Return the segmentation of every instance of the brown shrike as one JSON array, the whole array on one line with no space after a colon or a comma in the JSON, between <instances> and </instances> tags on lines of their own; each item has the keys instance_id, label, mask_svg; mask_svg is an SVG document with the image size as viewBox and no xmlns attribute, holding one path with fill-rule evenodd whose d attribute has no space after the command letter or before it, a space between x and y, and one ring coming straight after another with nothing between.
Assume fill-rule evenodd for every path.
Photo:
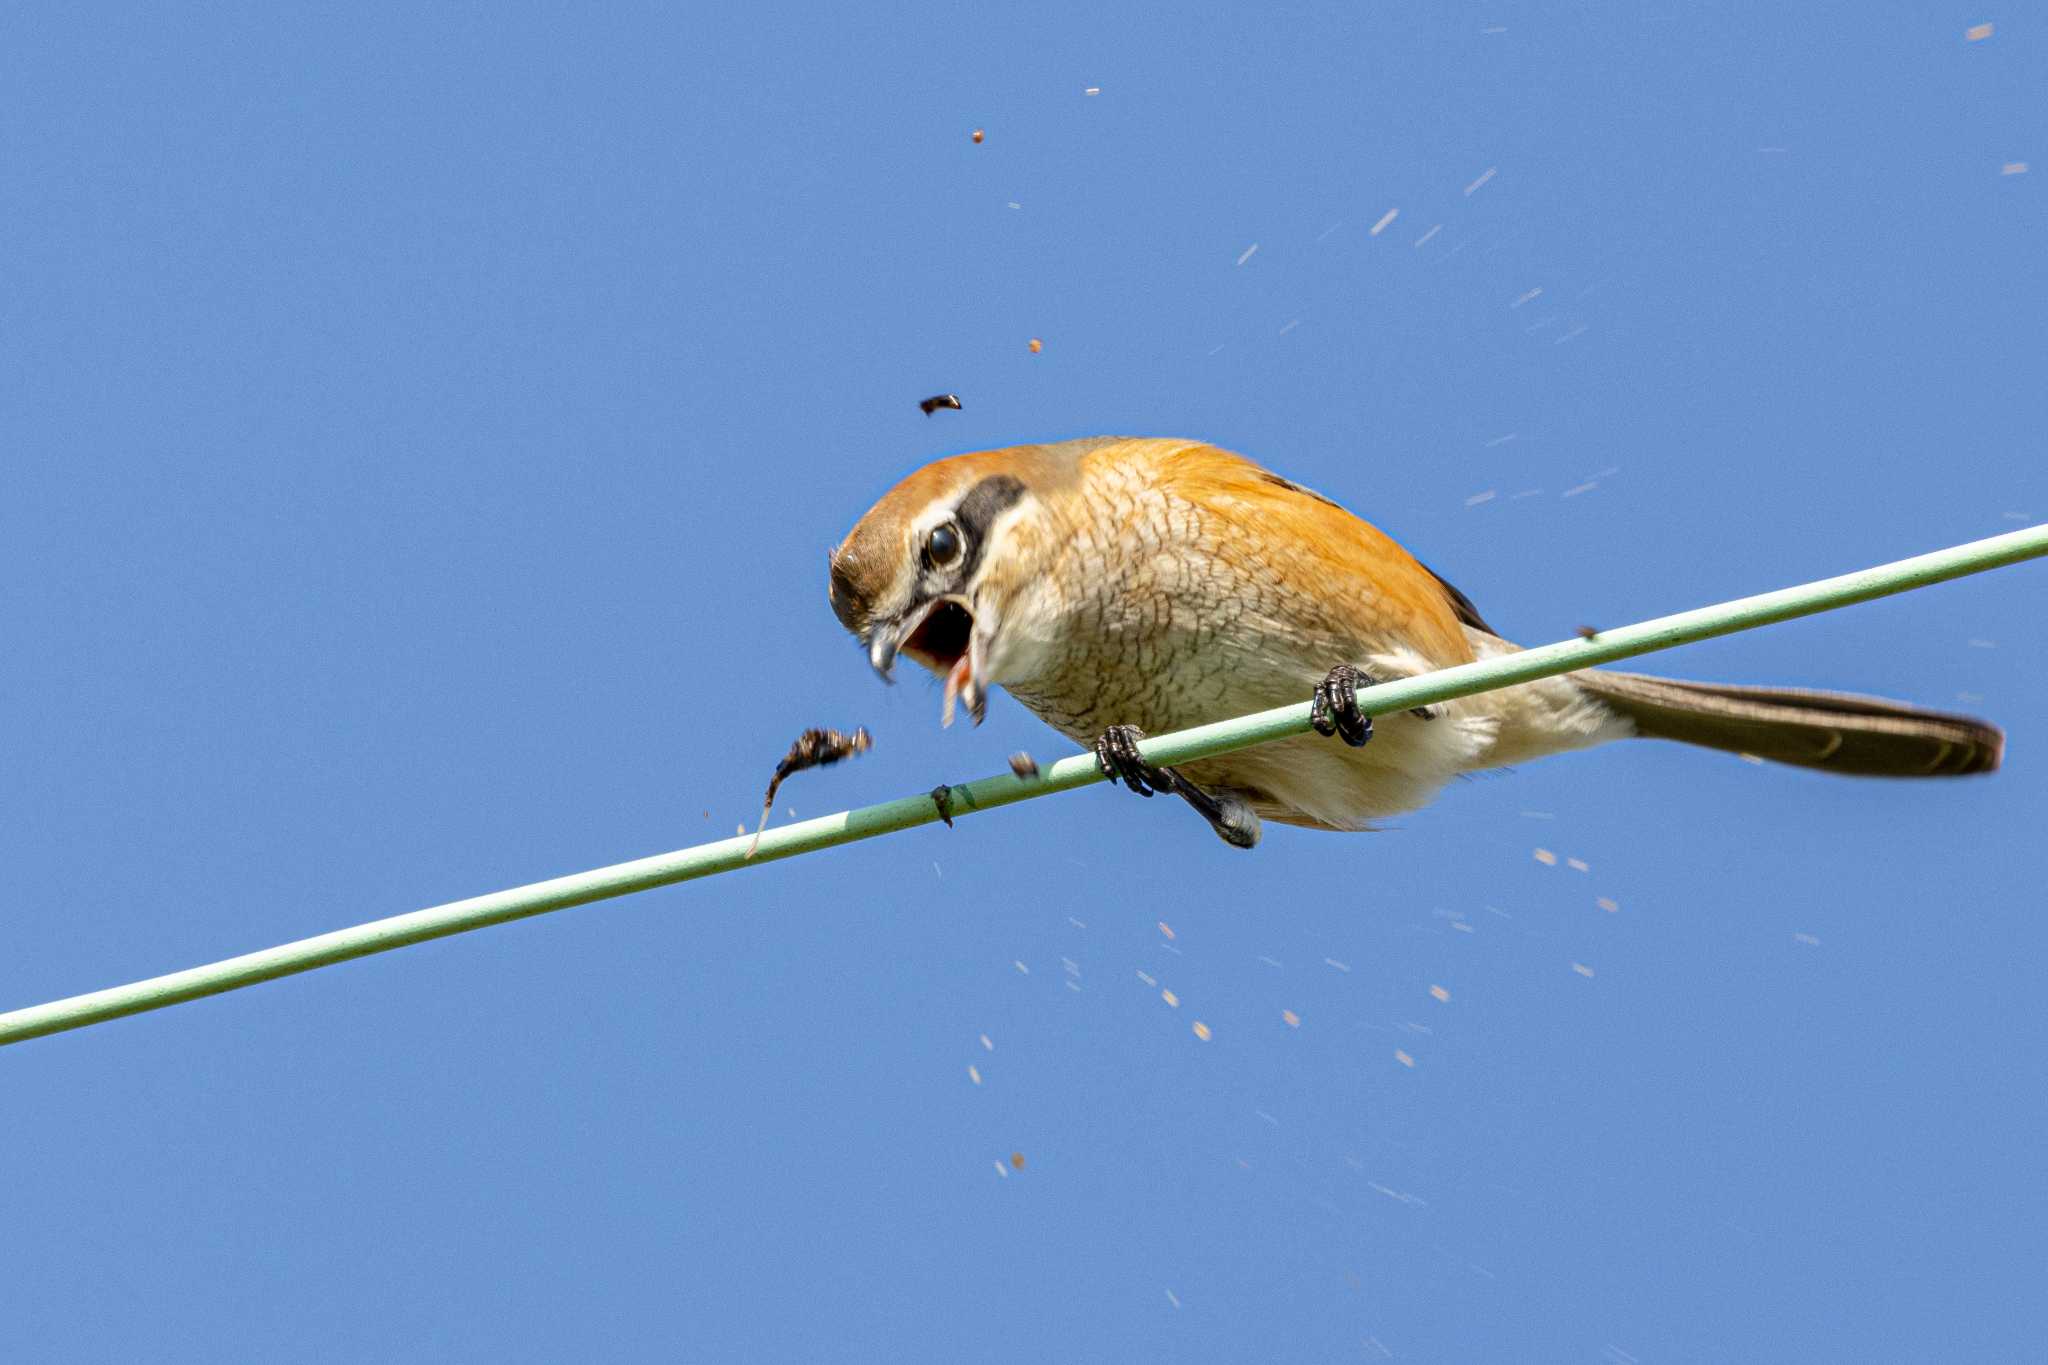
<instances>
[{"instance_id":1,"label":"brown shrike","mask_svg":"<svg viewBox=\"0 0 2048 1365\"><path fill-rule=\"evenodd\" d=\"M900 652L943 678L946 720L960 700L979 721L991 687L1000 685L1056 730L1093 749L1104 774L1143 794L1169 790L1191 803L1229 844L1252 847L1263 819L1347 831L1424 805L1454 776L1633 736L1670 739L1843 774L1908 777L1987 773L1999 765L2003 733L1983 721L1850 694L1675 681L1592 669L1452 700L1373 722L1356 708L1356 688L1513 652L1466 597L1379 530L1324 497L1234 454L1195 441L1096 437L965 454L933 462L900 481L830 555L830 604L885 679ZM1136 739L1300 701L1307 696L1317 732L1168 770L1142 761Z\"/></svg>"}]
</instances>

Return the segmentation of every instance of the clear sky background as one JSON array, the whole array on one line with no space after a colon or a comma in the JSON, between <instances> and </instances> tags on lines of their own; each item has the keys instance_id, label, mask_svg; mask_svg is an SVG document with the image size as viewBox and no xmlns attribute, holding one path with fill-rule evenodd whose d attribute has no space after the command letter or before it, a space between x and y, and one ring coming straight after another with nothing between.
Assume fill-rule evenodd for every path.
<instances>
[{"instance_id":1,"label":"clear sky background","mask_svg":"<svg viewBox=\"0 0 2048 1365\"><path fill-rule=\"evenodd\" d=\"M824 551L902 473L959 449L1107 432L1208 437L1331 494L1417 549L1514 637L1535 644L2048 520L2047 23L2027 7L1615 3L1191 8L723 6L16 6L0 53L0 1005L26 1005L446 900L732 834L799 728L869 725L874 753L783 789L805 817L1071 749L1000 693L983 728L939 729L936 685L879 686L826 607ZM1673 674L1865 690L1988 715L2010 727L2009 769L1985 781L1864 784L1642 743L1463 784L1389 833L1338 837L1277 827L1247 856L1177 806L1102 789L439 943L0 1052L0 1354L16 1360L687 1359L1662 1361L2023 1359L2048 1331L2042 814L2048 810L2048 566L2030 566L1659 657ZM917 399L951 389L966 411L922 417Z\"/></svg>"}]
</instances>

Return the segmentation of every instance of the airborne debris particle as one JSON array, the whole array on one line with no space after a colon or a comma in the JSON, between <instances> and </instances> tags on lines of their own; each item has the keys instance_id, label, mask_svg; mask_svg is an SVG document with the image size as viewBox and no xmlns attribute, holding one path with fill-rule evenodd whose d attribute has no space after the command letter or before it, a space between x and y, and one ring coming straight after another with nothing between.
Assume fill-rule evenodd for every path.
<instances>
[{"instance_id":1,"label":"airborne debris particle","mask_svg":"<svg viewBox=\"0 0 2048 1365\"><path fill-rule=\"evenodd\" d=\"M1574 962L1572 965L1572 970L1583 977L1590 978L1594 977L1595 973L1593 968L1582 963Z\"/></svg>"},{"instance_id":2,"label":"airborne debris particle","mask_svg":"<svg viewBox=\"0 0 2048 1365\"><path fill-rule=\"evenodd\" d=\"M1284 1009L1281 1016L1284 1022L1291 1028L1299 1028L1301 1023L1301 1017L1295 1012L1290 1009Z\"/></svg>"},{"instance_id":3,"label":"airborne debris particle","mask_svg":"<svg viewBox=\"0 0 2048 1365\"><path fill-rule=\"evenodd\" d=\"M1029 975L1030 971L1029 967L1020 960L1013 960L1013 966L1017 969L1020 974Z\"/></svg>"},{"instance_id":4,"label":"airborne debris particle","mask_svg":"<svg viewBox=\"0 0 2048 1365\"><path fill-rule=\"evenodd\" d=\"M957 395L948 393L929 397L919 401L920 410L928 417L941 408L956 410L964 410L961 401Z\"/></svg>"},{"instance_id":5,"label":"airborne debris particle","mask_svg":"<svg viewBox=\"0 0 2048 1365\"><path fill-rule=\"evenodd\" d=\"M1540 286L1532 288L1519 296L1509 305L1511 310L1519 308L1539 297L1543 294L1543 290Z\"/></svg>"},{"instance_id":6,"label":"airborne debris particle","mask_svg":"<svg viewBox=\"0 0 2048 1365\"><path fill-rule=\"evenodd\" d=\"M1803 932L1793 934L1793 941L1808 946L1819 946L1820 942L1817 936Z\"/></svg>"},{"instance_id":7,"label":"airborne debris particle","mask_svg":"<svg viewBox=\"0 0 2048 1365\"><path fill-rule=\"evenodd\" d=\"M1497 167L1490 167L1464 189L1464 195L1468 197L1474 193L1494 177L1497 172Z\"/></svg>"},{"instance_id":8,"label":"airborne debris particle","mask_svg":"<svg viewBox=\"0 0 2048 1365\"><path fill-rule=\"evenodd\" d=\"M1432 985L1429 989L1429 994L1440 1003L1448 1002L1450 998L1450 992L1444 987L1440 985Z\"/></svg>"},{"instance_id":9,"label":"airborne debris particle","mask_svg":"<svg viewBox=\"0 0 2048 1365\"><path fill-rule=\"evenodd\" d=\"M1029 340L1028 347L1030 353L1035 354L1041 353L1043 349L1043 343L1041 339L1034 337Z\"/></svg>"},{"instance_id":10,"label":"airborne debris particle","mask_svg":"<svg viewBox=\"0 0 2048 1365\"><path fill-rule=\"evenodd\" d=\"M828 766L867 751L872 745L871 737L864 727L858 727L849 735L830 729L814 728L805 730L792 745L788 753L775 769L765 795L760 822L746 856L751 859L758 847L761 833L771 812L774 797L783 780L794 773L810 768Z\"/></svg>"},{"instance_id":11,"label":"airborne debris particle","mask_svg":"<svg viewBox=\"0 0 2048 1365\"><path fill-rule=\"evenodd\" d=\"M1138 970L1136 974L1140 980L1149 986L1157 986L1158 984L1155 978L1142 970Z\"/></svg>"},{"instance_id":12,"label":"airborne debris particle","mask_svg":"<svg viewBox=\"0 0 2048 1365\"><path fill-rule=\"evenodd\" d=\"M1201 1041L1210 1041L1212 1037L1211 1029L1203 1022L1198 1020L1193 1023L1192 1028L1194 1035Z\"/></svg>"},{"instance_id":13,"label":"airborne debris particle","mask_svg":"<svg viewBox=\"0 0 2048 1365\"><path fill-rule=\"evenodd\" d=\"M1433 226L1414 242L1414 247L1419 249L1442 231L1442 223Z\"/></svg>"},{"instance_id":14,"label":"airborne debris particle","mask_svg":"<svg viewBox=\"0 0 2048 1365\"><path fill-rule=\"evenodd\" d=\"M1467 497L1464 501L1464 505L1468 507L1476 506L1493 500L1497 495L1497 489L1488 489L1483 492Z\"/></svg>"},{"instance_id":15,"label":"airborne debris particle","mask_svg":"<svg viewBox=\"0 0 2048 1365\"><path fill-rule=\"evenodd\" d=\"M967 1069L971 1082L978 1086L983 1083L982 1076L977 1067L971 1064Z\"/></svg>"},{"instance_id":16,"label":"airborne debris particle","mask_svg":"<svg viewBox=\"0 0 2048 1365\"><path fill-rule=\"evenodd\" d=\"M1369 231L1369 235L1376 237L1395 220L1399 211L1396 207L1387 211L1372 227Z\"/></svg>"},{"instance_id":17,"label":"airborne debris particle","mask_svg":"<svg viewBox=\"0 0 2048 1365\"><path fill-rule=\"evenodd\" d=\"M1589 865L1584 861L1575 857L1566 859L1567 866L1574 870L1582 872L1589 872Z\"/></svg>"},{"instance_id":18,"label":"airborne debris particle","mask_svg":"<svg viewBox=\"0 0 2048 1365\"><path fill-rule=\"evenodd\" d=\"M1173 1307L1178 1310L1182 1307L1181 1301L1177 1297L1171 1289L1165 1290L1165 1296Z\"/></svg>"},{"instance_id":19,"label":"airborne debris particle","mask_svg":"<svg viewBox=\"0 0 2048 1365\"><path fill-rule=\"evenodd\" d=\"M971 141L978 145L983 143L985 138L985 133L983 129L979 128L975 128L971 134Z\"/></svg>"},{"instance_id":20,"label":"airborne debris particle","mask_svg":"<svg viewBox=\"0 0 2048 1365\"><path fill-rule=\"evenodd\" d=\"M1596 905L1601 909L1609 913L1616 913L1619 909L1618 903L1611 898L1601 897L1596 900Z\"/></svg>"},{"instance_id":21,"label":"airborne debris particle","mask_svg":"<svg viewBox=\"0 0 2048 1365\"><path fill-rule=\"evenodd\" d=\"M1084 95L1089 96L1095 96L1100 94L1102 88L1090 86L1084 89Z\"/></svg>"},{"instance_id":22,"label":"airborne debris particle","mask_svg":"<svg viewBox=\"0 0 2048 1365\"><path fill-rule=\"evenodd\" d=\"M1994 25L1990 23L1983 23L1968 28L1965 33L1966 41L1975 42L1987 39L1993 35Z\"/></svg>"},{"instance_id":23,"label":"airborne debris particle","mask_svg":"<svg viewBox=\"0 0 2048 1365\"><path fill-rule=\"evenodd\" d=\"M1259 247L1259 244L1255 242L1244 251L1237 259L1236 264L1241 267L1244 264L1255 254Z\"/></svg>"},{"instance_id":24,"label":"airborne debris particle","mask_svg":"<svg viewBox=\"0 0 2048 1365\"><path fill-rule=\"evenodd\" d=\"M1012 1169L1021 1171L1025 1165L1025 1158L1021 1152L1013 1152L1009 1158L1009 1163Z\"/></svg>"},{"instance_id":25,"label":"airborne debris particle","mask_svg":"<svg viewBox=\"0 0 2048 1365\"><path fill-rule=\"evenodd\" d=\"M1158 922L1157 926L1161 934L1168 940L1172 940L1177 937L1174 931L1164 920Z\"/></svg>"},{"instance_id":26,"label":"airborne debris particle","mask_svg":"<svg viewBox=\"0 0 2048 1365\"><path fill-rule=\"evenodd\" d=\"M1348 973L1352 970L1349 965L1331 958L1326 957L1324 960L1325 964L1335 969Z\"/></svg>"},{"instance_id":27,"label":"airborne debris particle","mask_svg":"<svg viewBox=\"0 0 2048 1365\"><path fill-rule=\"evenodd\" d=\"M1412 1069L1415 1065L1415 1061L1411 1054L1403 1050L1397 1049L1394 1053L1395 1059L1403 1066Z\"/></svg>"},{"instance_id":28,"label":"airborne debris particle","mask_svg":"<svg viewBox=\"0 0 2048 1365\"><path fill-rule=\"evenodd\" d=\"M1170 1007L1178 1008L1180 1002L1178 996L1170 989L1161 989L1161 998Z\"/></svg>"},{"instance_id":29,"label":"airborne debris particle","mask_svg":"<svg viewBox=\"0 0 2048 1365\"><path fill-rule=\"evenodd\" d=\"M1555 866L1558 860L1556 855L1547 848L1535 848L1533 855L1536 861L1547 866Z\"/></svg>"}]
</instances>

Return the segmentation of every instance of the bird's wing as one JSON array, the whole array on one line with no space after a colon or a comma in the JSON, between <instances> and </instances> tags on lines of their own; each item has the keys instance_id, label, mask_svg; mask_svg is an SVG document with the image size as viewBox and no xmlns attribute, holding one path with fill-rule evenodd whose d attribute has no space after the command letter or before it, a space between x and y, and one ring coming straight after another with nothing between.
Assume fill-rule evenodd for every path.
<instances>
[{"instance_id":1,"label":"bird's wing","mask_svg":"<svg viewBox=\"0 0 2048 1365\"><path fill-rule=\"evenodd\" d=\"M1474 657L1462 623L1479 619L1470 602L1380 530L1329 499L1228 451L1201 444L1157 443L1170 449L1152 452L1168 487L1242 531L1217 552L1246 559L1248 567L1313 579L1299 599L1330 604L1366 636L1400 640L1437 668L1470 661ZM1328 628L1328 622L1303 623Z\"/></svg>"}]
</instances>

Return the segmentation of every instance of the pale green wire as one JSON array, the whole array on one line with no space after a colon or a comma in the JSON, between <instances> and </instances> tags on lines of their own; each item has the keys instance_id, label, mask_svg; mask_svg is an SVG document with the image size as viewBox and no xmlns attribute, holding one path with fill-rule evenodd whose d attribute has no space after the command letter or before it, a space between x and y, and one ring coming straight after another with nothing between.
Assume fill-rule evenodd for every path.
<instances>
[{"instance_id":1,"label":"pale green wire","mask_svg":"<svg viewBox=\"0 0 2048 1365\"><path fill-rule=\"evenodd\" d=\"M770 829L750 859L745 835L374 921L186 970L0 1014L0 1045L118 1018L395 948L560 909L751 866L933 822L940 818L930 795L918 795ZM1699 609L1367 689L1358 694L1359 707L1372 716L1391 713L1833 609L2048 554L2047 524L1816 582ZM1154 764L1186 763L1308 731L1309 703L1305 702L1147 739L1140 750ZM951 813L956 817L1101 781L1091 754L1062 758L1031 780L1005 774L951 787Z\"/></svg>"}]
</instances>

